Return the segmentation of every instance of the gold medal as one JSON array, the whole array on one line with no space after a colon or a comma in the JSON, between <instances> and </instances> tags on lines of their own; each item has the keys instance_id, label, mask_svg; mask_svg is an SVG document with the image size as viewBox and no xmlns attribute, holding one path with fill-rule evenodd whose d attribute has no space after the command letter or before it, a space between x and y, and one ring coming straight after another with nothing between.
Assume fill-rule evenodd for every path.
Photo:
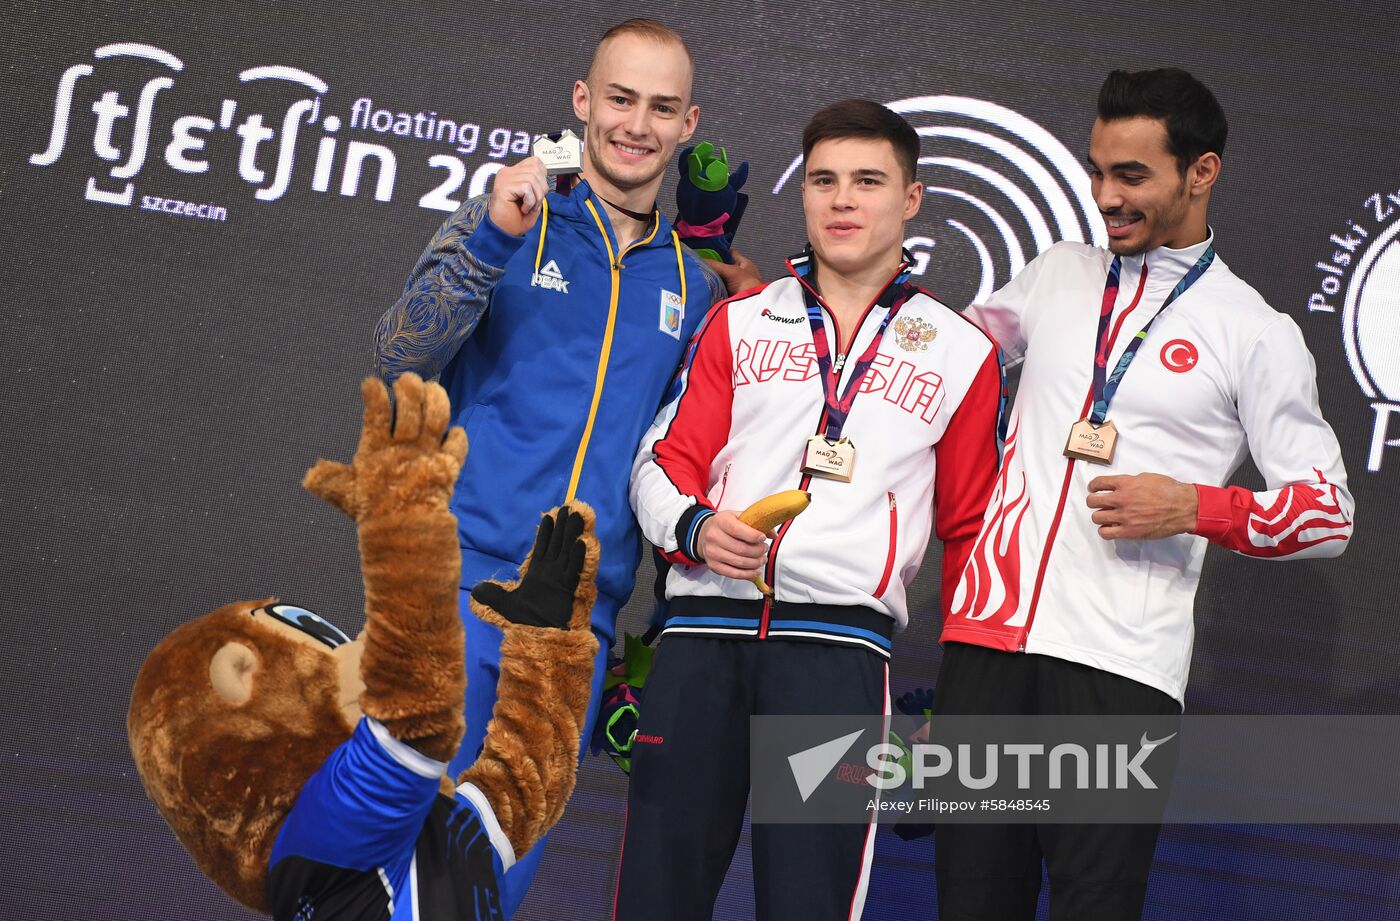
<instances>
[{"instance_id":1,"label":"gold medal","mask_svg":"<svg viewBox=\"0 0 1400 921\"><path fill-rule=\"evenodd\" d=\"M1068 457L1093 463L1108 464L1112 462L1118 435L1115 424L1107 420L1098 426L1094 424L1086 417L1072 426L1063 454Z\"/></svg>"},{"instance_id":2,"label":"gold medal","mask_svg":"<svg viewBox=\"0 0 1400 921\"><path fill-rule=\"evenodd\" d=\"M845 482L851 482L855 458L855 448L848 438L843 437L833 442L821 435L812 435L808 439L804 455L802 473L814 476Z\"/></svg>"}]
</instances>

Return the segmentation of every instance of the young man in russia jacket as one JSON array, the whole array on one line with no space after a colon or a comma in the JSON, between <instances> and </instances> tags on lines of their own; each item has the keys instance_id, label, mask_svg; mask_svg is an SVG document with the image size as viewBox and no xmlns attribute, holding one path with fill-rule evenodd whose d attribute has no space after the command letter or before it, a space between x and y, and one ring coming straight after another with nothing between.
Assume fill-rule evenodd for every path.
<instances>
[{"instance_id":1,"label":"young man in russia jacket","mask_svg":"<svg viewBox=\"0 0 1400 921\"><path fill-rule=\"evenodd\" d=\"M914 179L920 140L906 121L873 101L849 100L822 109L805 128L803 201L810 249L789 262L790 275L715 306L697 332L669 399L644 439L633 471L632 500L644 533L673 565L664 586L669 606L636 737L616 914L618 921L709 919L738 837L749 791L748 736L752 714L888 714L888 660L892 636L907 623L905 591L923 558L931 528L944 543L945 596L971 549L997 470L1002 377L996 344L976 326L907 281L903 225L918 211L923 186ZM876 827L868 825L758 825L752 829L757 918L814 920L859 918L864 903ZM758 499L789 488L809 491L811 507L768 536L743 524L736 514ZM834 451L844 459L836 479L820 457ZM765 597L751 580L760 575L773 592Z\"/></svg>"}]
</instances>

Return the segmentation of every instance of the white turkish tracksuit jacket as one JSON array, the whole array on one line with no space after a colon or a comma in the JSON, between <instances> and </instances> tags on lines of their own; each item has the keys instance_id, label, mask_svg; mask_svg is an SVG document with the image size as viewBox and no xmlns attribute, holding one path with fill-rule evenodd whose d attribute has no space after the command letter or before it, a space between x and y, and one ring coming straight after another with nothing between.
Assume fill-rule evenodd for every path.
<instances>
[{"instance_id":1,"label":"white turkish tracksuit jacket","mask_svg":"<svg viewBox=\"0 0 1400 921\"><path fill-rule=\"evenodd\" d=\"M1194 635L1193 602L1208 539L1243 555L1272 559L1337 556L1352 534L1353 504L1335 435L1319 411L1314 362L1293 319L1274 310L1217 257L1202 277L1155 321L1106 413L1120 433L1112 465L1094 464L1061 456L1072 424L1088 415L1099 309L1112 253L1082 244L1063 242L1050 247L984 304L967 311L995 336L1011 361L1025 357L999 478L972 555L957 588L941 639L1054 656L1134 679L1183 701ZM1103 540L1085 503L1089 481L1099 475L1156 472L1196 485L1199 501L1198 525L1192 533L1157 541ZM1123 261L1106 368L1112 369L1127 345L1204 251L1210 240L1183 250L1159 248ZM1248 451L1266 481L1266 492L1223 486Z\"/></svg>"},{"instance_id":2,"label":"white turkish tracksuit jacket","mask_svg":"<svg viewBox=\"0 0 1400 921\"><path fill-rule=\"evenodd\" d=\"M824 429L826 413L813 339L802 292L805 259L793 259L790 276L716 305L697 331L671 392L639 449L632 475L631 500L645 535L674 564L666 579L668 599L706 600L702 617L677 624L678 600L665 630L765 638L771 634L865 645L858 637L884 633L883 654L888 654L888 637L907 623L905 586L918 570L932 527L944 543L945 602L949 598L982 520L997 470L1003 382L996 344L978 327L925 293L914 290L887 330L844 427L856 450L852 483L810 477L800 472L807 438ZM775 592L773 604L759 604L760 593L752 583L720 577L698 561L694 540L703 519L718 509L740 510L770 494L798 487L811 493L811 507L780 529L770 547L764 577ZM842 390L886 313L873 303L859 322L840 381ZM837 357L838 323L823 306L829 354ZM866 620L843 618L831 610L844 606L865 609ZM736 613L726 599L747 601L746 616L708 617ZM873 620L880 629L857 629Z\"/></svg>"}]
</instances>

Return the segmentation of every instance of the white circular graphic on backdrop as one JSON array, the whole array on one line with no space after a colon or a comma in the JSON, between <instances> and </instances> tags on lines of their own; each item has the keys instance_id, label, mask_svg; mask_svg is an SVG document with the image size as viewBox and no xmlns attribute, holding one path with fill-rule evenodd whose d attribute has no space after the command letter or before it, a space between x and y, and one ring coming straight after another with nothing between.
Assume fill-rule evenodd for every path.
<instances>
[{"instance_id":1,"label":"white circular graphic on backdrop","mask_svg":"<svg viewBox=\"0 0 1400 921\"><path fill-rule=\"evenodd\" d=\"M1059 239L1104 246L1108 238L1091 194L1089 177L1077 158L1047 130L1016 111L982 99L935 94L886 103L891 110L904 116L921 136L920 177L926 180L926 202L909 230L918 234L906 242L916 256L915 274L923 274L942 233L971 248L981 266L971 302L981 302L1023 268L1030 259ZM771 190L777 195L802 163L798 155Z\"/></svg>"},{"instance_id":2,"label":"white circular graphic on backdrop","mask_svg":"<svg viewBox=\"0 0 1400 921\"><path fill-rule=\"evenodd\" d=\"M1343 329L1346 353L1358 383L1368 397L1400 402L1400 238L1400 220L1385 230L1367 249L1359 262L1348 287L1343 309Z\"/></svg>"}]
</instances>

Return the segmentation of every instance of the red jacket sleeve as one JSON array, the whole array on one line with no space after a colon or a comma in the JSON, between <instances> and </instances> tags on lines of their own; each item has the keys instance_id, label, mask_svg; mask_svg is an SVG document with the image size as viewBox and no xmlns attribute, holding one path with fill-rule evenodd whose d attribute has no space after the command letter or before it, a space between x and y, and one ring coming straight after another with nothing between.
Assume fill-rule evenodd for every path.
<instances>
[{"instance_id":1,"label":"red jacket sleeve","mask_svg":"<svg viewBox=\"0 0 1400 921\"><path fill-rule=\"evenodd\" d=\"M935 449L937 469L935 483L935 533L943 544L941 603L945 617L962 571L972 551L999 469L1001 444L1004 436L1002 421L1005 398L1004 378L999 352L994 346L983 363Z\"/></svg>"}]
</instances>

